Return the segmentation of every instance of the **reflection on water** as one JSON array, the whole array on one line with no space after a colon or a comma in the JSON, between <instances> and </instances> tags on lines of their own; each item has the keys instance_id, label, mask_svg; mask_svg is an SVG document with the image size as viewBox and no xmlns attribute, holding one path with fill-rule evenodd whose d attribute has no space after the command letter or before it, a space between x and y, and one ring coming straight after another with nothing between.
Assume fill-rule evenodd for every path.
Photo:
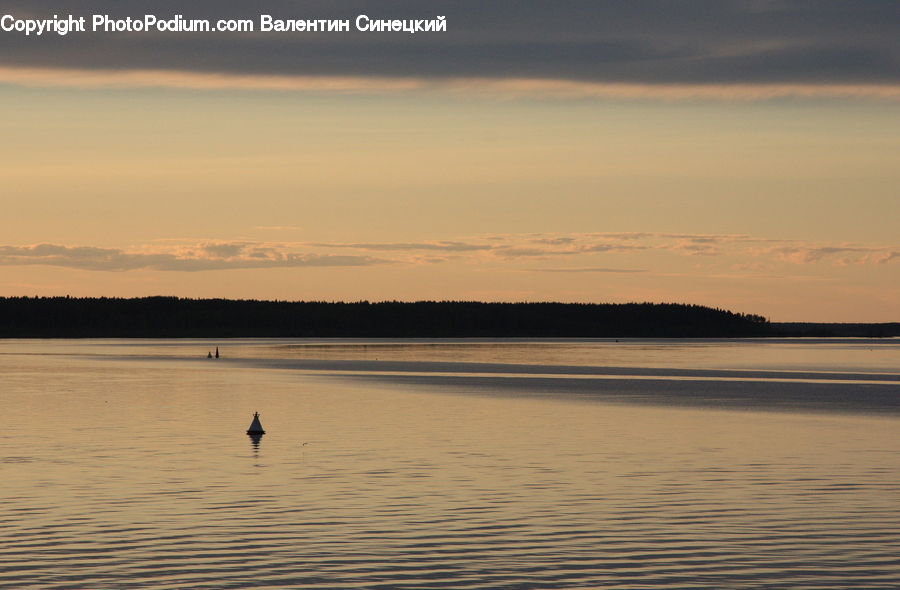
<instances>
[{"instance_id":1,"label":"reflection on water","mask_svg":"<svg viewBox=\"0 0 900 590\"><path fill-rule=\"evenodd\" d=\"M508 382L432 379L395 383L363 378L331 378L228 361L236 356L266 358L279 342L219 344L225 356L217 362L158 360L194 348L185 340L153 343L0 343L5 426L0 435L0 495L0 587L69 588L895 588L900 587L900 449L896 417L854 413L766 412L713 409L690 381L654 380L651 388L607 378L603 383L631 390L629 403L616 403L577 388L598 388L596 381L551 379L539 386L527 375ZM885 396L900 396L896 384L832 383L848 402L875 387ZM265 442L246 435L248 417L257 409L265 419ZM694 407L665 407L664 389L672 396L694 394ZM826 363L808 351L801 370ZM457 342L455 359L479 356ZM522 342L518 352L494 351L491 363L504 355L521 359ZM771 390L772 383L758 382L760 396ZM643 395L654 397L652 404L637 405ZM880 365L897 361L884 351ZM695 355L678 347L675 358Z\"/></svg>"},{"instance_id":2,"label":"reflection on water","mask_svg":"<svg viewBox=\"0 0 900 590\"><path fill-rule=\"evenodd\" d=\"M258 451L262 437L264 435L258 434L248 434L249 439L251 440L251 444L254 450L254 451Z\"/></svg>"},{"instance_id":3,"label":"reflection on water","mask_svg":"<svg viewBox=\"0 0 900 590\"><path fill-rule=\"evenodd\" d=\"M772 370L847 372L879 372L900 374L900 338L870 339L848 338L822 339L805 338L785 339L695 339L673 340L636 339L550 339L534 340L512 339L395 340L349 339L251 339L219 341L196 339L147 340L136 339L122 340L117 339L33 341L6 340L0 347L0 355L41 342L47 345L39 354L106 355L192 359L205 358L210 349L222 345L223 358L208 361L223 364L232 359L297 360L301 359L371 361L495 363L611 367Z\"/></svg>"},{"instance_id":4,"label":"reflection on water","mask_svg":"<svg viewBox=\"0 0 900 590\"><path fill-rule=\"evenodd\" d=\"M672 341L645 339L556 339L529 341L511 339L504 341L474 339L470 341L421 341L411 342L323 341L273 342L268 348L265 358L377 360L457 362L626 367L658 367L704 369L727 369L838 371L882 371L900 373L898 361L899 339L691 339L680 341L674 346Z\"/></svg>"}]
</instances>

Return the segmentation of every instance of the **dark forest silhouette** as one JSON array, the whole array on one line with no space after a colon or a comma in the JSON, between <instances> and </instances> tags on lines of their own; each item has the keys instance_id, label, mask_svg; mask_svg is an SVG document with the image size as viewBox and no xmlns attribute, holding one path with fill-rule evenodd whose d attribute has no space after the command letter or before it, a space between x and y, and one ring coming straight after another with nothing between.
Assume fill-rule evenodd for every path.
<instances>
[{"instance_id":1,"label":"dark forest silhouette","mask_svg":"<svg viewBox=\"0 0 900 590\"><path fill-rule=\"evenodd\" d=\"M440 302L301 302L154 297L127 299L117 298L17 297L0 299L0 337L418 337L645 337L754 336L766 333L765 318L695 305L639 303L619 304Z\"/></svg>"},{"instance_id":2,"label":"dark forest silhouette","mask_svg":"<svg viewBox=\"0 0 900 590\"><path fill-rule=\"evenodd\" d=\"M15 297L0 299L0 337L416 337L742 337L791 335L812 336L886 336L900 334L900 324L771 324L763 317L696 305L657 303L594 304L538 302L532 303L494 303L461 301L379 302L303 302L181 298L173 297L119 298Z\"/></svg>"}]
</instances>

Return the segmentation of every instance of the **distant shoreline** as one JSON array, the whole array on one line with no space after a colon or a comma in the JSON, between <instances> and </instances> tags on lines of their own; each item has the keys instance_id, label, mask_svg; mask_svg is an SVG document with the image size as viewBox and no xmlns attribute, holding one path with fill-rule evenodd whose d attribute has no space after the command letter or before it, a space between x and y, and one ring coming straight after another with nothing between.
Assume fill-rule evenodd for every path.
<instances>
[{"instance_id":1,"label":"distant shoreline","mask_svg":"<svg viewBox=\"0 0 900 590\"><path fill-rule=\"evenodd\" d=\"M774 322L769 324L774 336L798 337L835 338L883 338L900 337L900 322L874 323L826 323L804 322Z\"/></svg>"},{"instance_id":2,"label":"distant shoreline","mask_svg":"<svg viewBox=\"0 0 900 590\"><path fill-rule=\"evenodd\" d=\"M470 301L368 302L327 302L196 299L172 297L116 298L28 297L0 297L0 338L54 338L297 337L437 338L492 337L704 338L755 337L900 337L900 323L771 323L761 316L696 305L660 303L594 304L549 302L499 303Z\"/></svg>"}]
</instances>

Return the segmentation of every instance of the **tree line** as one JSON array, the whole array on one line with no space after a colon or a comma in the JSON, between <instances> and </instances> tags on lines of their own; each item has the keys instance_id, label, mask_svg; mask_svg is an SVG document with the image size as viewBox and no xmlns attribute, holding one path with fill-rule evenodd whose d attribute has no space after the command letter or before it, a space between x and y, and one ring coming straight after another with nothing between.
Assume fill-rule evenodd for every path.
<instances>
[{"instance_id":1,"label":"tree line","mask_svg":"<svg viewBox=\"0 0 900 590\"><path fill-rule=\"evenodd\" d=\"M500 303L469 301L367 302L279 301L177 298L160 296L139 298L0 297L0 337L65 337L507 337L733 337L770 335L770 325L764 317L697 305L666 303L591 304L546 302Z\"/></svg>"}]
</instances>

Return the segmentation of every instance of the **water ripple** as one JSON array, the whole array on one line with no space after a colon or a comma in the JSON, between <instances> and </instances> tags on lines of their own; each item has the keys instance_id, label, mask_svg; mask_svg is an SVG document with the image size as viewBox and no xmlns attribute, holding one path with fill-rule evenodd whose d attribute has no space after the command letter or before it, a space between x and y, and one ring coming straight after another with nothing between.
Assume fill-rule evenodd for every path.
<instances>
[{"instance_id":1,"label":"water ripple","mask_svg":"<svg viewBox=\"0 0 900 590\"><path fill-rule=\"evenodd\" d=\"M589 373L570 381L571 366L550 379L542 367L532 368L537 385L520 376L500 382L474 377L477 394L455 388L469 377L456 375L451 386L421 389L419 380L399 390L363 380L330 380L291 372L237 365L198 370L196 363L119 361L7 355L0 360L16 387L3 390L10 407L28 408L1 442L0 587L49 589L228 588L416 589L661 588L887 589L900 587L900 446L894 409L879 417L844 414L761 412L736 402L741 411L721 411L711 401L760 394L770 408L787 398L814 405L823 391L841 408L861 393L866 407L897 408L896 389L881 375L865 377L877 390L836 377L766 375L766 382L685 380L675 382L666 395L693 395L698 407L643 407L579 399L600 383ZM602 380L603 394L663 399L659 380ZM270 432L254 446L243 434L248 415L259 409ZM564 388L566 396L535 396L534 391Z\"/></svg>"}]
</instances>

